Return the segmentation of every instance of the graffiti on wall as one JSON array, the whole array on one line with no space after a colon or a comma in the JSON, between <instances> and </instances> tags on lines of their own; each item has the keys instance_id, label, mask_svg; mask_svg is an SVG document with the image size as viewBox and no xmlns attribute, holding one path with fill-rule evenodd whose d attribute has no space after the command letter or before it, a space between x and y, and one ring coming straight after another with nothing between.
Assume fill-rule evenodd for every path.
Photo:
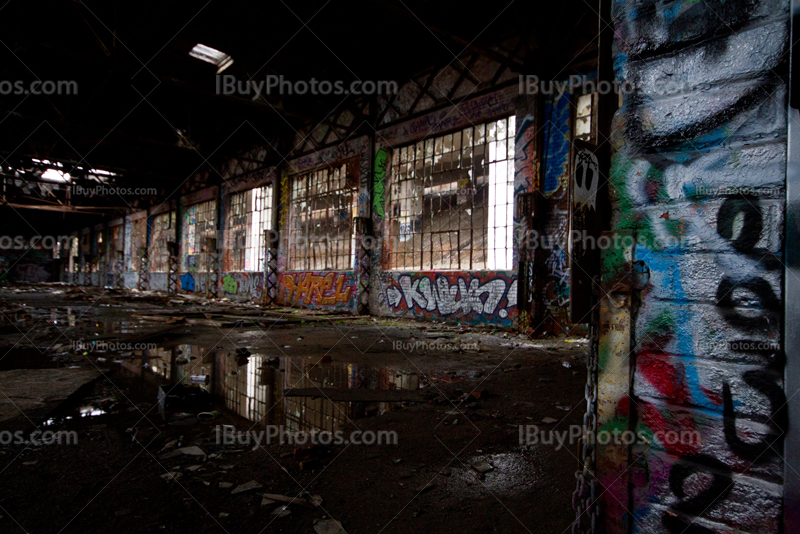
<instances>
[{"instance_id":1,"label":"graffiti on wall","mask_svg":"<svg viewBox=\"0 0 800 534\"><path fill-rule=\"evenodd\" d=\"M545 126L543 130L546 159L546 166L542 191L545 196L550 196L558 191L567 189L568 179L570 140L570 117L571 111L570 94L565 92L552 99L548 99L545 104Z\"/></svg>"},{"instance_id":2,"label":"graffiti on wall","mask_svg":"<svg viewBox=\"0 0 800 534\"><path fill-rule=\"evenodd\" d=\"M182 275L181 274L180 279L181 289L187 292L195 292L195 281L194 276L190 273L186 273Z\"/></svg>"},{"instance_id":3,"label":"graffiti on wall","mask_svg":"<svg viewBox=\"0 0 800 534\"><path fill-rule=\"evenodd\" d=\"M638 478L621 493L606 493L607 525L629 514L613 502L625 502L632 491L634 529L647 532L780 531L782 499L782 436L787 426L781 341L781 287L782 228L785 215L786 83L778 76L788 43L788 3L769 0L660 3L651 0L632 6L617 3L617 77L639 89L629 95L617 119L626 134L613 161L611 175L615 209L612 225L637 233L637 256L651 272L635 323L635 406L627 395L599 402L616 402L616 416L607 427L624 428L635 409L638 430L654 438L666 430L694 432L698 439L671 443L657 438L633 451ZM610 488L617 473L612 468L598 475L602 484ZM665 89L667 80L683 85L679 99ZM626 470L625 457L603 459Z\"/></svg>"},{"instance_id":4,"label":"graffiti on wall","mask_svg":"<svg viewBox=\"0 0 800 534\"><path fill-rule=\"evenodd\" d=\"M238 290L238 281L231 275L226 275L222 277L222 282L223 292L233 295L237 294Z\"/></svg>"},{"instance_id":5,"label":"graffiti on wall","mask_svg":"<svg viewBox=\"0 0 800 534\"><path fill-rule=\"evenodd\" d=\"M354 295L355 277L352 272L290 272L282 275L279 280L278 292L280 304L292 306L302 304L308 307L318 306L333 307L350 307L351 299Z\"/></svg>"},{"instance_id":6,"label":"graffiti on wall","mask_svg":"<svg viewBox=\"0 0 800 534\"><path fill-rule=\"evenodd\" d=\"M260 299L263 291L264 283L264 274L260 272L232 272L224 275L220 281L222 290L226 296L234 296L240 299Z\"/></svg>"},{"instance_id":7,"label":"graffiti on wall","mask_svg":"<svg viewBox=\"0 0 800 534\"><path fill-rule=\"evenodd\" d=\"M455 315L462 316L478 316L478 320L509 319L516 313L517 295L517 278L496 274L482 276L465 273L421 273L419 274L401 274L389 284L385 291L387 305L395 312L409 312L416 314L447 317Z\"/></svg>"},{"instance_id":8,"label":"graffiti on wall","mask_svg":"<svg viewBox=\"0 0 800 534\"><path fill-rule=\"evenodd\" d=\"M382 219L385 217L384 204L385 206L385 183L386 171L387 153L384 148L379 148L376 153L374 164L373 202L374 215Z\"/></svg>"},{"instance_id":9,"label":"graffiti on wall","mask_svg":"<svg viewBox=\"0 0 800 534\"><path fill-rule=\"evenodd\" d=\"M289 176L285 174L281 177L280 186L280 194L279 217L280 228L284 229L286 226L289 208L290 195L289 184Z\"/></svg>"},{"instance_id":10,"label":"graffiti on wall","mask_svg":"<svg viewBox=\"0 0 800 534\"><path fill-rule=\"evenodd\" d=\"M515 168L514 189L515 195L533 191L538 178L538 168L536 156L535 136L536 132L535 123L535 119L533 115L527 114L517 123L517 130L515 136Z\"/></svg>"}]
</instances>

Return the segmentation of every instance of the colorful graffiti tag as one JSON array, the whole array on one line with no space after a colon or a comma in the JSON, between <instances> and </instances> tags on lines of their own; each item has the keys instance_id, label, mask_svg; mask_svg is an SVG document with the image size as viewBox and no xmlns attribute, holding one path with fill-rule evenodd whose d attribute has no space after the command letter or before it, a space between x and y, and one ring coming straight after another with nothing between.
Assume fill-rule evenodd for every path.
<instances>
[{"instance_id":1,"label":"colorful graffiti tag","mask_svg":"<svg viewBox=\"0 0 800 534\"><path fill-rule=\"evenodd\" d=\"M415 314L428 314L446 317L455 315L464 316L478 316L479 320L508 320L516 313L517 295L517 278L498 274L474 275L467 273L417 273L399 275L386 289L386 302L393 311L406 311Z\"/></svg>"},{"instance_id":2,"label":"colorful graffiti tag","mask_svg":"<svg viewBox=\"0 0 800 534\"><path fill-rule=\"evenodd\" d=\"M613 227L638 234L636 256L650 273L634 323L635 357L632 380L635 395L600 398L599 404L616 408L601 430L633 428L649 437L647 446L634 446L629 457L612 449L598 456L598 479L604 488L605 532L623 532L626 524L635 532L779 532L783 494L782 439L787 426L780 327L782 294L781 269L783 220L785 216L786 84L777 74L788 45L788 2L767 1L648 2L615 4L617 26L617 77L639 89L631 93L616 119L625 134L614 156L611 175L614 208ZM655 437L671 430L694 439L670 442ZM680 98L668 92L666 81L683 86ZM614 358L600 351L600 367L605 369ZM620 476L632 476L630 485L616 484Z\"/></svg>"},{"instance_id":3,"label":"colorful graffiti tag","mask_svg":"<svg viewBox=\"0 0 800 534\"><path fill-rule=\"evenodd\" d=\"M229 275L222 276L222 282L223 292L233 295L237 294L239 285L237 280L233 276Z\"/></svg>"},{"instance_id":4,"label":"colorful graffiti tag","mask_svg":"<svg viewBox=\"0 0 800 534\"><path fill-rule=\"evenodd\" d=\"M311 272L293 272L283 274L280 278L278 288L279 302L284 305L292 306L300 304L310 307L314 306L335 307L351 307L351 299L354 295L355 277L352 272L329 272L325 273Z\"/></svg>"},{"instance_id":5,"label":"colorful graffiti tag","mask_svg":"<svg viewBox=\"0 0 800 534\"><path fill-rule=\"evenodd\" d=\"M373 209L376 216L382 219L385 217L384 207L385 201L385 185L387 153L384 148L379 148L376 153L375 157L374 166L373 201Z\"/></svg>"}]
</instances>

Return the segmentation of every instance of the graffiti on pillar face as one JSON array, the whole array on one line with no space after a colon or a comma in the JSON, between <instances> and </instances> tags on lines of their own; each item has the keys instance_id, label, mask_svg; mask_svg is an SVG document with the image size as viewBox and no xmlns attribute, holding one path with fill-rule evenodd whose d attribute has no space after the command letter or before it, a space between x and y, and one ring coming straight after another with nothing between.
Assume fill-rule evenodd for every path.
<instances>
[{"instance_id":1,"label":"graffiti on pillar face","mask_svg":"<svg viewBox=\"0 0 800 534\"><path fill-rule=\"evenodd\" d=\"M538 166L536 157L536 147L535 143L536 137L535 119L533 115L525 115L517 125L517 130L515 136L515 169L514 188L515 194L533 192L534 186L537 182L538 172Z\"/></svg>"},{"instance_id":2,"label":"graffiti on pillar face","mask_svg":"<svg viewBox=\"0 0 800 534\"><path fill-rule=\"evenodd\" d=\"M517 295L517 278L501 275L474 276L468 273L421 273L419 274L402 274L392 281L385 290L387 304L394 312L406 312L427 317L472 316L480 322L504 321L512 319L516 315Z\"/></svg>"},{"instance_id":3,"label":"graffiti on pillar face","mask_svg":"<svg viewBox=\"0 0 800 534\"><path fill-rule=\"evenodd\" d=\"M546 167L542 192L548 197L560 190L567 190L569 178L570 126L571 107L570 94L565 92L547 101L545 105L545 125L542 131L544 138L546 161Z\"/></svg>"},{"instance_id":4,"label":"graffiti on pillar face","mask_svg":"<svg viewBox=\"0 0 800 534\"><path fill-rule=\"evenodd\" d=\"M374 213L382 220L385 216L384 206L385 204L385 183L386 171L387 153L384 148L379 148L376 153L374 164L373 202Z\"/></svg>"},{"instance_id":5,"label":"graffiti on pillar face","mask_svg":"<svg viewBox=\"0 0 800 534\"><path fill-rule=\"evenodd\" d=\"M278 286L279 301L284 305L292 306L301 305L308 307L320 306L325 307L350 308L351 300L354 296L355 276L352 272L293 272L283 274L280 278Z\"/></svg>"},{"instance_id":6,"label":"graffiti on pillar face","mask_svg":"<svg viewBox=\"0 0 800 534\"><path fill-rule=\"evenodd\" d=\"M280 194L279 217L280 228L284 229L287 221L289 206L290 196L289 183L289 179L288 175L282 175L280 183Z\"/></svg>"},{"instance_id":7,"label":"graffiti on pillar face","mask_svg":"<svg viewBox=\"0 0 800 534\"><path fill-rule=\"evenodd\" d=\"M637 236L637 257L648 266L651 280L643 292L637 318L634 380L635 407L625 395L616 402L618 419L609 424L626 428L630 408L636 409L637 428L652 440L632 453L641 457L643 478L632 485L634 530L652 532L780 531L783 494L782 436L787 427L781 336L783 226L785 217L786 143L786 84L780 75L789 45L789 3L770 0L710 0L703 2L615 2L617 33L615 66L619 80L630 88L616 120L625 134L611 168L611 189L615 199L614 228L633 230ZM686 432L697 439L670 443L663 439L664 431ZM607 488L617 475L611 470L600 474L600 483ZM610 509L615 499L603 498Z\"/></svg>"}]
</instances>

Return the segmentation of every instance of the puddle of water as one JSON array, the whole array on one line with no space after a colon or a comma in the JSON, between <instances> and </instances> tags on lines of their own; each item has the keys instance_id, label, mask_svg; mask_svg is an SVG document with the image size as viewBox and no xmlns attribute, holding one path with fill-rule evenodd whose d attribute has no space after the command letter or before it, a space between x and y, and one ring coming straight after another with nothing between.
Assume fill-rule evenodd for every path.
<instances>
[{"instance_id":1,"label":"puddle of water","mask_svg":"<svg viewBox=\"0 0 800 534\"><path fill-rule=\"evenodd\" d=\"M237 414L251 421L265 424L284 425L289 431L339 430L351 420L380 413L391 408L394 402L366 402L332 401L324 397L285 397L283 393L292 388L320 388L390 390L396 389L411 390L421 389L423 380L417 373L386 367L379 368L338 362L322 364L316 357L286 356L276 357L254 352L245 357L219 350L210 350L194 345L181 345L173 347L134 352L133 358L109 362L125 376L150 382L149 391L161 385L195 385L211 393L218 407Z\"/></svg>"}]
</instances>

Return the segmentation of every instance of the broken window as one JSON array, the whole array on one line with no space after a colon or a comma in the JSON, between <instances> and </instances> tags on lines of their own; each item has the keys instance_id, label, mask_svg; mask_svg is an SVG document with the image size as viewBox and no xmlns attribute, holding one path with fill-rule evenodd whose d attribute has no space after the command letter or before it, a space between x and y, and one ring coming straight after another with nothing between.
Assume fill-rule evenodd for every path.
<instances>
[{"instance_id":1,"label":"broken window","mask_svg":"<svg viewBox=\"0 0 800 534\"><path fill-rule=\"evenodd\" d=\"M92 249L91 273L101 272L101 265L103 261L104 250L103 231L95 231L94 237L94 241Z\"/></svg>"},{"instance_id":2,"label":"broken window","mask_svg":"<svg viewBox=\"0 0 800 534\"><path fill-rule=\"evenodd\" d=\"M209 270L209 259L207 254L211 251L209 247L215 246L217 205L215 199L188 206L183 215L184 226L182 230L184 238L182 244L183 251L182 268L185 272L205 272Z\"/></svg>"},{"instance_id":3,"label":"broken window","mask_svg":"<svg viewBox=\"0 0 800 534\"><path fill-rule=\"evenodd\" d=\"M147 231L147 217L142 217L131 222L131 232L129 256L129 271L134 272L138 272L140 267L140 257L145 251Z\"/></svg>"},{"instance_id":4,"label":"broken window","mask_svg":"<svg viewBox=\"0 0 800 534\"><path fill-rule=\"evenodd\" d=\"M266 248L265 233L272 229L272 199L273 189L271 184L230 195L226 216L225 233L226 243L223 270L229 271L264 272L266 265Z\"/></svg>"},{"instance_id":5,"label":"broken window","mask_svg":"<svg viewBox=\"0 0 800 534\"><path fill-rule=\"evenodd\" d=\"M288 225L290 241L288 270L346 270L354 268L355 258L355 238L353 219L357 205L357 186L355 176L348 175L346 163L338 166L319 169L309 174L293 177L291 193L291 218Z\"/></svg>"},{"instance_id":6,"label":"broken window","mask_svg":"<svg viewBox=\"0 0 800 534\"><path fill-rule=\"evenodd\" d=\"M593 144L597 144L597 108L598 92L578 96L574 112L574 139L582 140Z\"/></svg>"},{"instance_id":7,"label":"broken window","mask_svg":"<svg viewBox=\"0 0 800 534\"><path fill-rule=\"evenodd\" d=\"M117 225L110 228L109 259L109 263L108 272L118 272L116 271L122 267L118 264L122 261L122 253L124 249L124 225Z\"/></svg>"},{"instance_id":8,"label":"broken window","mask_svg":"<svg viewBox=\"0 0 800 534\"><path fill-rule=\"evenodd\" d=\"M426 139L395 151L392 160L392 181L389 193L389 268L400 270L506 270L512 268L513 238L513 194L515 139L515 117L511 116L438 137Z\"/></svg>"},{"instance_id":9,"label":"broken window","mask_svg":"<svg viewBox=\"0 0 800 534\"><path fill-rule=\"evenodd\" d=\"M152 216L150 244L148 256L150 261L150 272L167 272L169 267L169 255L168 242L175 241L176 211L175 210Z\"/></svg>"}]
</instances>

